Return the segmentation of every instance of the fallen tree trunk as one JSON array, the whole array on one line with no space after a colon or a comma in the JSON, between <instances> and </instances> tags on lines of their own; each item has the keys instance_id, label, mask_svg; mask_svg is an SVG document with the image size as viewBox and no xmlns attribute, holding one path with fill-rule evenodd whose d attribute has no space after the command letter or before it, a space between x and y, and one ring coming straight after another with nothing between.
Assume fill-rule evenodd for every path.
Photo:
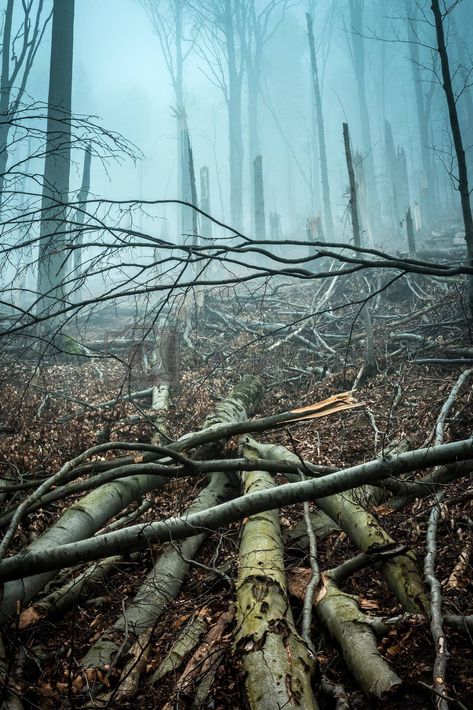
<instances>
[{"instance_id":1,"label":"fallen tree trunk","mask_svg":"<svg viewBox=\"0 0 473 710\"><path fill-rule=\"evenodd\" d=\"M192 559L207 536L207 530L178 543L171 542L165 545L156 564L137 593L133 601L110 629L101 635L82 660L82 666L87 669L102 668L109 665L117 652L124 653L142 633L153 627L167 606L178 595ZM256 377L246 376L230 395L216 406L214 411L204 421L203 429L228 422L244 420L256 409L261 393L261 383ZM233 480L223 474L213 474L207 487L201 491L194 503L187 509L184 518L212 508L231 496L234 491Z\"/></svg>"},{"instance_id":2,"label":"fallen tree trunk","mask_svg":"<svg viewBox=\"0 0 473 710\"><path fill-rule=\"evenodd\" d=\"M190 563L208 534L204 532L177 543L169 543L165 545L154 568L149 573L131 603L111 628L105 631L89 650L82 660L81 665L86 669L104 668L109 665L118 652L125 653L143 632L153 627L163 612L180 591L184 578L188 571ZM233 488L226 478L215 475L207 487L203 489L195 501L186 511L187 515L211 508L229 497Z\"/></svg>"},{"instance_id":3,"label":"fallen tree trunk","mask_svg":"<svg viewBox=\"0 0 473 710\"><path fill-rule=\"evenodd\" d=\"M361 551L366 552L375 548L395 544L393 540L374 517L361 505L356 500L357 493L355 485L352 489L341 494L314 499L317 505L328 517L335 521ZM388 585L405 609L413 613L425 613L429 605L422 578L417 567L414 554L411 550L383 563L382 571ZM302 465L298 456L283 446L270 445L266 446L246 437L250 442L251 447L259 456L284 461L290 461ZM364 491L360 491L362 497Z\"/></svg>"},{"instance_id":4,"label":"fallen tree trunk","mask_svg":"<svg viewBox=\"0 0 473 710\"><path fill-rule=\"evenodd\" d=\"M131 526L127 529L98 535L94 539L58 546L53 549L28 551L3 560L0 564L0 582L17 579L23 575L56 570L103 557L146 548L159 541L179 540L196 535L203 531L214 530L219 527L269 509L329 496L368 484L374 484L386 478L422 468L471 459L473 455L473 439L469 438L440 446L406 452L385 460L374 460L316 479L282 485L268 491L258 491L217 506L212 509L182 517L171 518L165 521Z\"/></svg>"},{"instance_id":5,"label":"fallen tree trunk","mask_svg":"<svg viewBox=\"0 0 473 710\"><path fill-rule=\"evenodd\" d=\"M22 629L35 623L46 616L53 617L63 616L73 607L99 590L104 588L105 582L118 570L131 563L126 557L114 556L103 560L88 567L75 578L67 582L45 596L21 613L18 627Z\"/></svg>"},{"instance_id":6,"label":"fallen tree trunk","mask_svg":"<svg viewBox=\"0 0 473 710\"><path fill-rule=\"evenodd\" d=\"M166 483L167 479L154 475L137 475L117 480L100 487L70 506L53 526L30 545L26 549L20 556L54 553L61 545L71 543L91 537L108 521L132 502L146 493L161 487ZM55 574L53 570L46 570L40 566L34 575L21 577L33 571L27 569L14 580L5 584L0 602L0 625L10 622L21 606L39 592Z\"/></svg>"},{"instance_id":7,"label":"fallen tree trunk","mask_svg":"<svg viewBox=\"0 0 473 710\"><path fill-rule=\"evenodd\" d=\"M237 589L237 612L238 628L235 641L236 652L242 657L246 691L250 707L259 710L272 710L277 707L314 709L318 707L311 691L311 676L314 670L314 660L310 657L308 648L296 630L288 598L284 565L284 551L280 527L278 510L269 510L253 516L244 524L240 544ZM271 475L261 470L242 473L244 494L275 488Z\"/></svg>"}]
</instances>

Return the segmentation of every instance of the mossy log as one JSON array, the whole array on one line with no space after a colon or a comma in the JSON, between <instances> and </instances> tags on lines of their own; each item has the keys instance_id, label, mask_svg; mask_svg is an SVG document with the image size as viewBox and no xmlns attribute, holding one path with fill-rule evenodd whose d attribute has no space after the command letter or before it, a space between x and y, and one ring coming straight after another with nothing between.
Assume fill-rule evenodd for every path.
<instances>
[{"instance_id":1,"label":"mossy log","mask_svg":"<svg viewBox=\"0 0 473 710\"><path fill-rule=\"evenodd\" d=\"M168 605L179 593L190 563L207 536L206 532L175 543L166 543L163 547L157 563L147 576L132 602L111 628L101 635L82 660L82 666L87 669L102 668L110 663L116 654L125 652L140 635L155 624ZM261 395L261 383L256 377L246 376L239 385L235 387L230 396L218 404L213 414L206 418L203 428L244 420L255 410ZM212 474L209 484L200 493L195 501L186 511L186 515L209 509L232 496L235 491L233 483L225 474Z\"/></svg>"},{"instance_id":2,"label":"mossy log","mask_svg":"<svg viewBox=\"0 0 473 710\"><path fill-rule=\"evenodd\" d=\"M146 493L159 488L166 484L168 479L153 475L138 475L119 479L101 486L70 506L55 524L24 550L33 552L55 548L59 545L73 542L91 537L112 518L134 501ZM0 626L11 621L21 605L28 601L36 594L55 576L56 572L44 572L9 582L4 585L2 597L0 601Z\"/></svg>"},{"instance_id":3,"label":"mossy log","mask_svg":"<svg viewBox=\"0 0 473 710\"><path fill-rule=\"evenodd\" d=\"M284 553L279 520L279 510L273 510L251 516L244 525L241 538L239 556L239 572L237 584L237 613L238 629L235 640L236 651L242 658L247 696L250 708L260 710L279 708L318 708L311 689L311 678L314 668L314 661L310 656L307 646L297 632L289 604L284 565ZM260 470L242 473L245 494L266 489L274 485L271 475Z\"/></svg>"},{"instance_id":4,"label":"mossy log","mask_svg":"<svg viewBox=\"0 0 473 710\"><path fill-rule=\"evenodd\" d=\"M315 500L317 506L339 525L357 547L364 552L396 543L372 514L367 511L357 500L357 489ZM422 577L418 569L414 553L409 550L381 564L381 569L386 582L407 612L424 614L428 613L429 603ZM249 437L245 437L246 444L261 458L300 463L299 457L284 446L272 445L261 445Z\"/></svg>"},{"instance_id":5,"label":"mossy log","mask_svg":"<svg viewBox=\"0 0 473 710\"><path fill-rule=\"evenodd\" d=\"M357 599L341 590L329 574L323 574L322 583L314 603L318 617L339 645L348 668L358 684L365 694L380 699L400 686L402 681L380 655L374 630L369 618L360 609ZM310 570L295 570L289 576L289 591L300 599L304 598L307 585L310 578Z\"/></svg>"}]
</instances>

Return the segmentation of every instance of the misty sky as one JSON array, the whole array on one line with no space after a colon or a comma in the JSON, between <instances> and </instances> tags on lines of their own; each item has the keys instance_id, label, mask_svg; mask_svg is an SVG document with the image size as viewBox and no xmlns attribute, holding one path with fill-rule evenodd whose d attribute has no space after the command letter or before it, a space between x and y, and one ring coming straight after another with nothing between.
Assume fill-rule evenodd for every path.
<instances>
[{"instance_id":1,"label":"misty sky","mask_svg":"<svg viewBox=\"0 0 473 710\"><path fill-rule=\"evenodd\" d=\"M108 167L109 177L97 163L92 169L92 192L107 197L130 199L142 197L146 199L171 198L177 196L176 149L176 129L172 111L174 95L156 36L146 13L137 0L76 0L73 105L74 112L98 115L104 126L120 132L143 152L145 158L135 167L128 158L122 165L112 164ZM319 211L311 200L307 184L311 170L311 124L310 69L304 13L307 6L302 2L291 5L282 24L266 48L264 77L284 134L279 131L268 109L261 104L261 150L263 157L267 211L281 212L283 231L302 230L308 216ZM350 123L355 150L361 142L353 69L350 61L347 3L341 0L333 15L326 10L338 4L319 2L322 11L314 24L323 94L332 197L340 237L348 227L345 194L347 182L342 139L342 121ZM380 194L383 190L384 113L393 126L395 143L406 147L414 197L418 182L419 150L415 119L415 105L406 45L367 40L367 90L372 112L373 151ZM210 83L200 59L193 54L186 66L184 81L187 111L197 173L203 164L209 165L212 211L219 218L229 219L227 117L222 93ZM35 99L46 100L50 42L47 35L33 71L29 91ZM381 21L386 36L394 37L389 8L394 5L381 1L367 3L367 34L378 33ZM384 99L379 91L382 70L388 75ZM244 162L245 189L249 193L250 163ZM80 169L75 168L70 185L74 190L80 181ZM443 130L444 114L433 120L435 130ZM243 130L247 124L245 95L243 101ZM175 211L170 207L166 212L172 223ZM246 210L245 226L248 230L251 222ZM436 93L434 102L443 100Z\"/></svg>"}]
</instances>

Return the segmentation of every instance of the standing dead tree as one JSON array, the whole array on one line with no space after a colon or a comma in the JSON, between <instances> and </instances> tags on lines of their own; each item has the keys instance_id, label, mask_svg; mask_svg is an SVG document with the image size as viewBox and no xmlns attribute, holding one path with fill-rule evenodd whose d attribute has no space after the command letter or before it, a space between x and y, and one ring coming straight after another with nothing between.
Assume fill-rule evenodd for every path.
<instances>
[{"instance_id":1,"label":"standing dead tree","mask_svg":"<svg viewBox=\"0 0 473 710\"><path fill-rule=\"evenodd\" d=\"M468 263L473 265L473 219L467 162L458 112L457 102L453 88L449 57L446 44L444 24L449 13L453 11L453 6L443 13L441 12L439 0L432 0L432 11L435 24L437 43L437 49L440 60L442 81L442 85L447 102L450 125L457 163L458 173L457 183L460 196L462 213L468 256ZM469 304L470 312L473 317L473 279L469 279Z\"/></svg>"},{"instance_id":2,"label":"standing dead tree","mask_svg":"<svg viewBox=\"0 0 473 710\"><path fill-rule=\"evenodd\" d=\"M310 14L306 12L306 19L309 42L312 77L312 88L315 105L315 118L317 125L317 130L320 159L320 167L324 208L325 224L325 232L329 241L333 239L334 234L328 170L324 119L316 53L313 29L313 20Z\"/></svg>"},{"instance_id":3,"label":"standing dead tree","mask_svg":"<svg viewBox=\"0 0 473 710\"><path fill-rule=\"evenodd\" d=\"M69 196L69 182L71 147L71 110L74 24L75 0L55 0L53 7L52 34L48 101L48 115L46 153L44 172L41 226L39 240L38 275L38 292L40 299L37 305L38 312L43 315L55 311L64 301L64 282L67 266L67 252L63 249L67 240L66 231L66 206Z\"/></svg>"}]
</instances>

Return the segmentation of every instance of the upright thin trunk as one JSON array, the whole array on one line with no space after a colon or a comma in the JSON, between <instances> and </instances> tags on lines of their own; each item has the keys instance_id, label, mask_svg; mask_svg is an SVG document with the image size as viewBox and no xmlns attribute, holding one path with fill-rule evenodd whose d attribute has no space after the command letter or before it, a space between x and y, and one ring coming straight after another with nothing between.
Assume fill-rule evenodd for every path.
<instances>
[{"instance_id":1,"label":"upright thin trunk","mask_svg":"<svg viewBox=\"0 0 473 710\"><path fill-rule=\"evenodd\" d=\"M180 0L175 1L175 71L174 86L176 102L177 136L178 157L177 168L177 186L179 199L188 202L192 202L188 166L187 129L187 117L184 102L183 69L183 52L182 48L183 38L183 20L182 9ZM183 238L192 231L192 211L187 205L180 205L180 230Z\"/></svg>"},{"instance_id":2,"label":"upright thin trunk","mask_svg":"<svg viewBox=\"0 0 473 710\"><path fill-rule=\"evenodd\" d=\"M180 128L179 151L181 160L180 173L181 182L180 197L184 202L194 204L193 199L192 179L191 172L190 145L189 136L185 115L178 117ZM181 233L184 244L188 235L193 234L193 228L194 210L187 205L182 205L181 214Z\"/></svg>"},{"instance_id":3,"label":"upright thin trunk","mask_svg":"<svg viewBox=\"0 0 473 710\"><path fill-rule=\"evenodd\" d=\"M261 241L266 239L265 214L264 189L263 179L262 156L258 155L254 160L253 169L253 184L254 188L253 197L255 208L254 223L255 221L255 235L256 239Z\"/></svg>"},{"instance_id":4,"label":"upright thin trunk","mask_svg":"<svg viewBox=\"0 0 473 710\"><path fill-rule=\"evenodd\" d=\"M350 207L354 244L355 247L361 247L361 236L358 206L356 181L351 150L349 130L348 124L343 123L343 132L346 160L349 179L350 193ZM373 335L371 319L367 304L366 302L362 308L361 313L365 327L365 333L366 337L365 346L365 375L372 374L375 369L375 357ZM358 287L358 296L364 296L364 285L357 275L356 280Z\"/></svg>"},{"instance_id":5,"label":"upright thin trunk","mask_svg":"<svg viewBox=\"0 0 473 710\"><path fill-rule=\"evenodd\" d=\"M250 64L248 66L248 140L249 156L250 178L250 185L253 181L254 161L260 152L260 148L258 124L259 117L258 96L258 79L255 67ZM252 189L251 194L251 207L253 222L252 227L255 232L256 226L254 219L256 206L254 200L254 192Z\"/></svg>"},{"instance_id":6,"label":"upright thin trunk","mask_svg":"<svg viewBox=\"0 0 473 710\"><path fill-rule=\"evenodd\" d=\"M63 282L67 263L66 244L66 219L69 184L71 140L71 113L74 19L74 0L54 0L48 105L46 152L43 189L38 268L38 315L52 315L62 304L64 297Z\"/></svg>"},{"instance_id":7,"label":"upright thin trunk","mask_svg":"<svg viewBox=\"0 0 473 710\"><path fill-rule=\"evenodd\" d=\"M388 176L390 185L389 190L391 197L391 209L394 232L397 234L399 230L401 210L398 186L398 157L395 148L392 130L390 123L386 120L385 125L385 136L386 158Z\"/></svg>"},{"instance_id":8,"label":"upright thin trunk","mask_svg":"<svg viewBox=\"0 0 473 710\"><path fill-rule=\"evenodd\" d=\"M5 12L2 45L2 57L0 83L0 191L0 205L3 201L3 196L5 176L8 158L8 140L10 125L8 119L11 93L10 70L10 62L11 42L13 11L13 0L8 0Z\"/></svg>"},{"instance_id":9,"label":"upright thin trunk","mask_svg":"<svg viewBox=\"0 0 473 710\"><path fill-rule=\"evenodd\" d=\"M357 198L356 179L352 156L349 129L348 124L344 123L343 126L343 134L346 160L349 180L350 198L350 210L354 242L354 246L358 248L361 247L361 233Z\"/></svg>"},{"instance_id":10,"label":"upright thin trunk","mask_svg":"<svg viewBox=\"0 0 473 710\"><path fill-rule=\"evenodd\" d=\"M90 143L85 150L82 179L81 187L77 196L79 206L76 212L74 221L77 232L75 243L73 266L74 276L77 280L77 285L75 289L76 300L79 300L82 275L82 253L83 231L82 227L84 223L85 213L85 204L88 198L90 190L91 147Z\"/></svg>"},{"instance_id":11,"label":"upright thin trunk","mask_svg":"<svg viewBox=\"0 0 473 710\"><path fill-rule=\"evenodd\" d=\"M414 232L414 228L411 210L409 207L406 214L406 228L409 254L415 257L416 251L415 236Z\"/></svg>"},{"instance_id":12,"label":"upright thin trunk","mask_svg":"<svg viewBox=\"0 0 473 710\"><path fill-rule=\"evenodd\" d=\"M211 210L210 193L209 170L207 166L203 166L200 171L200 207L203 212L210 214ZM212 221L203 215L201 217L201 233L204 238L212 238Z\"/></svg>"},{"instance_id":13,"label":"upright thin trunk","mask_svg":"<svg viewBox=\"0 0 473 710\"><path fill-rule=\"evenodd\" d=\"M227 102L229 129L230 192L231 221L234 228L238 229L242 228L243 210L243 185L242 181L243 163L243 151L241 105L241 80L237 66L237 56L232 11L232 2L225 2L225 38L228 66L228 93Z\"/></svg>"},{"instance_id":14,"label":"upright thin trunk","mask_svg":"<svg viewBox=\"0 0 473 710\"><path fill-rule=\"evenodd\" d=\"M349 0L350 18L352 37L352 55L355 74L359 108L365 167L371 223L378 226L380 221L377 189L375 177L373 154L373 146L371 134L371 125L366 92L365 67L366 63L363 33L363 18L364 0Z\"/></svg>"},{"instance_id":15,"label":"upright thin trunk","mask_svg":"<svg viewBox=\"0 0 473 710\"><path fill-rule=\"evenodd\" d=\"M458 113L456 98L453 89L443 23L444 18L441 12L438 0L432 0L431 8L434 16L438 52L440 59L443 85L448 107L450 125L458 167L458 189L460 193L462 212L469 264L473 266L473 217L470 197L468 171ZM473 277L469 276L469 302L470 312L473 317Z\"/></svg>"},{"instance_id":16,"label":"upright thin trunk","mask_svg":"<svg viewBox=\"0 0 473 710\"><path fill-rule=\"evenodd\" d=\"M420 63L418 41L411 23L409 22L408 34L410 58L415 94L419 133L421 144L421 157L425 183L420 190L422 201L422 212L423 222L428 223L436 214L435 183L432 158L429 147L430 143L428 131L429 127L429 121L430 105L426 105L422 89L422 81L420 71ZM408 13L412 18L414 8L412 0L405 0Z\"/></svg>"},{"instance_id":17,"label":"upright thin trunk","mask_svg":"<svg viewBox=\"0 0 473 710\"><path fill-rule=\"evenodd\" d=\"M312 87L316 111L317 128L320 160L320 166L324 207L325 229L330 242L333 238L333 221L328 173L324 121L316 55L315 50L312 16L306 12L306 18L309 41L312 76Z\"/></svg>"}]
</instances>

